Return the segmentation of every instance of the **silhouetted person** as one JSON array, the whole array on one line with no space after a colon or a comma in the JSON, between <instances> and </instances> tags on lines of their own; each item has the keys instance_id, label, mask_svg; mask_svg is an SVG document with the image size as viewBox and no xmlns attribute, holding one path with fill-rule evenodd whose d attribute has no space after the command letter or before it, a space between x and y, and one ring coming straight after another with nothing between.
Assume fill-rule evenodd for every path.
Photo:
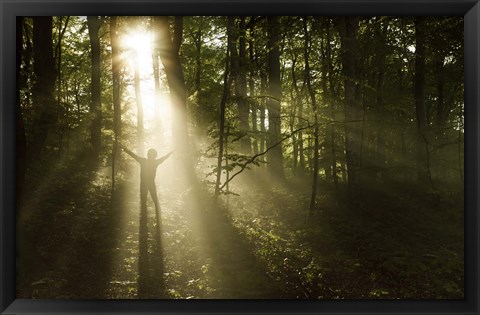
<instances>
[{"instance_id":1,"label":"silhouetted person","mask_svg":"<svg viewBox=\"0 0 480 315\"><path fill-rule=\"evenodd\" d=\"M153 149L149 149L147 153L147 158L140 157L128 149L122 146L123 150L132 157L139 163L141 168L140 179L140 195L141 205L146 207L146 203L148 192L150 192L152 198L156 209L159 209L159 203L156 190L155 179L157 167L167 159L173 152L173 151L158 159L156 159L157 155L157 151Z\"/></svg>"},{"instance_id":2,"label":"silhouetted person","mask_svg":"<svg viewBox=\"0 0 480 315\"><path fill-rule=\"evenodd\" d=\"M171 155L173 151L156 160L157 152L153 149L149 149L147 153L147 158L140 157L126 148L122 146L123 150L132 157L139 163L141 168L140 189L140 199L141 205L140 209L139 240L139 255L138 266L139 270L138 287L138 297L143 298L163 296L163 287L164 283L163 276L163 257L161 245L160 220L160 207L156 190L155 179L157 167ZM148 250L147 197L149 191L155 205L156 221L156 230L157 234L156 241L155 257L149 258ZM150 259L156 259L153 263L154 269L152 272L150 269Z\"/></svg>"}]
</instances>

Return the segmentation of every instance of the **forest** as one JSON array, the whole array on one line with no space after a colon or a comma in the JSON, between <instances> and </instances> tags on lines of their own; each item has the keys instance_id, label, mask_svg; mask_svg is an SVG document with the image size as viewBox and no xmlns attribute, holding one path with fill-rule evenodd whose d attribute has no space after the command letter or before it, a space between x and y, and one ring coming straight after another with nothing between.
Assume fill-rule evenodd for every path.
<instances>
[{"instance_id":1,"label":"forest","mask_svg":"<svg viewBox=\"0 0 480 315\"><path fill-rule=\"evenodd\" d=\"M27 16L16 18L16 296L25 299L464 299L464 107L463 16Z\"/></svg>"}]
</instances>

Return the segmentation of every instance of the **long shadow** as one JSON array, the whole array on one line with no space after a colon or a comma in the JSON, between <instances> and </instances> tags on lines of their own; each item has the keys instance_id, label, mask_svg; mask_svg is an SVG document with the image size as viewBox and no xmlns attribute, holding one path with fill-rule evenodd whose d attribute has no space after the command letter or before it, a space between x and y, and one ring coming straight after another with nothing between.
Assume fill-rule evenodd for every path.
<instances>
[{"instance_id":1,"label":"long shadow","mask_svg":"<svg viewBox=\"0 0 480 315\"><path fill-rule=\"evenodd\" d=\"M155 232L151 233L153 240L149 240L149 235L148 212L147 205L141 203L140 208L139 241L138 272L138 278L137 297L146 299L151 298L166 298L164 275L164 257L163 252L161 226L162 226L160 205L155 208ZM151 253L148 249L152 247Z\"/></svg>"},{"instance_id":2,"label":"long shadow","mask_svg":"<svg viewBox=\"0 0 480 315\"><path fill-rule=\"evenodd\" d=\"M224 206L213 203L207 192L195 188L189 197L189 218L193 229L198 235L205 254L211 261L208 269L209 283L215 290L206 298L237 299L278 299L287 297L284 285L269 276L266 266L255 257L250 246L245 238L234 225Z\"/></svg>"}]
</instances>

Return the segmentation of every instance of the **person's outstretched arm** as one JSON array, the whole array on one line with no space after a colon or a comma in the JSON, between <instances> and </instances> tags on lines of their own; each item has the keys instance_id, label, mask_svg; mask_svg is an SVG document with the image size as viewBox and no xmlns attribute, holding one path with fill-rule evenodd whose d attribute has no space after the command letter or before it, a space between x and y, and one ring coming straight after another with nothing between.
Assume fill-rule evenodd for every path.
<instances>
[{"instance_id":1,"label":"person's outstretched arm","mask_svg":"<svg viewBox=\"0 0 480 315\"><path fill-rule=\"evenodd\" d=\"M121 146L124 151L138 162L140 162L141 158L142 157L140 157L125 147L123 146Z\"/></svg>"},{"instance_id":2,"label":"person's outstretched arm","mask_svg":"<svg viewBox=\"0 0 480 315\"><path fill-rule=\"evenodd\" d=\"M156 160L157 164L158 165L159 165L165 161L171 154L173 154L174 151L171 151L171 152L160 158Z\"/></svg>"}]
</instances>

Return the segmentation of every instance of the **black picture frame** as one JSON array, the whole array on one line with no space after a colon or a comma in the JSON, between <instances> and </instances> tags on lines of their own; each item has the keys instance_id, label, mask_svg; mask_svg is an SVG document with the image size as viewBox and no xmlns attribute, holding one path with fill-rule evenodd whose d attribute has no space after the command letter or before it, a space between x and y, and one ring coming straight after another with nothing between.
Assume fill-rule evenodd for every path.
<instances>
[{"instance_id":1,"label":"black picture frame","mask_svg":"<svg viewBox=\"0 0 480 315\"><path fill-rule=\"evenodd\" d=\"M478 0L410 0L398 1L372 0L368 1L358 0L196 0L96 0L0 0L0 72L1 76L0 133L0 171L1 185L0 196L1 206L0 229L0 314L177 314L184 313L198 314L267 313L301 313L340 314L358 313L435 314L479 314L479 229L480 223L478 214L479 170L479 159L480 119L478 107L480 103L480 7ZM464 29L465 51L465 253L465 300L338 300L333 301L295 300L23 300L15 298L15 206L14 202L15 164L15 16L58 15L234 15L463 15L465 19Z\"/></svg>"}]
</instances>

